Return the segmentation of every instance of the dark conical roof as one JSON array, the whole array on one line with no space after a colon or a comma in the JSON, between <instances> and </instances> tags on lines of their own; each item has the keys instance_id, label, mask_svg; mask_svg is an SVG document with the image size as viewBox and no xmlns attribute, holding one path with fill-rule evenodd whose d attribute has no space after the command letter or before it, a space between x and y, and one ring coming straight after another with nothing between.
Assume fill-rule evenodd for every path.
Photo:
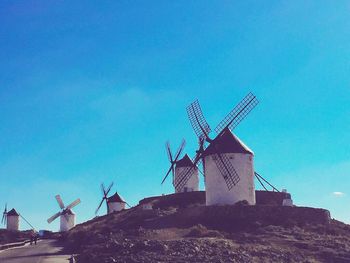
<instances>
[{"instance_id":1,"label":"dark conical roof","mask_svg":"<svg viewBox=\"0 0 350 263\"><path fill-rule=\"evenodd\" d=\"M14 208L12 209L8 212L7 211L7 216L19 216L19 215L15 209Z\"/></svg>"},{"instance_id":2,"label":"dark conical roof","mask_svg":"<svg viewBox=\"0 0 350 263\"><path fill-rule=\"evenodd\" d=\"M250 154L254 155L253 151L248 148L242 141L229 130L229 128L226 128L223 132L216 137L205 150L204 155L208 155L216 153L243 153Z\"/></svg>"},{"instance_id":3,"label":"dark conical roof","mask_svg":"<svg viewBox=\"0 0 350 263\"><path fill-rule=\"evenodd\" d=\"M186 153L185 156L181 159L176 162L176 167L186 167L193 166L193 163L189 156Z\"/></svg>"},{"instance_id":4,"label":"dark conical roof","mask_svg":"<svg viewBox=\"0 0 350 263\"><path fill-rule=\"evenodd\" d=\"M107 198L107 202L120 202L125 203L125 202L117 192L115 194Z\"/></svg>"}]
</instances>

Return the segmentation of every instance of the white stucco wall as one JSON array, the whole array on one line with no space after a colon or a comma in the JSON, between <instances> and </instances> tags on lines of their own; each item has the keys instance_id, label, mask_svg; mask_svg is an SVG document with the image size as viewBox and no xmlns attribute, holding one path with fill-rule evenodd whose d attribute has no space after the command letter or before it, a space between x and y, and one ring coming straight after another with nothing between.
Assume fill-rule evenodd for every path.
<instances>
[{"instance_id":1,"label":"white stucco wall","mask_svg":"<svg viewBox=\"0 0 350 263\"><path fill-rule=\"evenodd\" d=\"M62 215L60 217L60 231L63 232L67 231L69 230L75 226L75 222L76 216L75 214L67 214L66 216ZM66 218L67 215L67 220Z\"/></svg>"},{"instance_id":2,"label":"white stucco wall","mask_svg":"<svg viewBox=\"0 0 350 263\"><path fill-rule=\"evenodd\" d=\"M192 169L191 175L191 176L187 182L184 186L178 189L175 189L175 193L184 192L185 192L185 188L187 188L187 192L196 191L200 190L199 189L199 180L198 169ZM182 174L187 173L184 171L192 168L189 167L176 167L175 170L175 178L174 182L177 182L177 176Z\"/></svg>"},{"instance_id":3,"label":"white stucco wall","mask_svg":"<svg viewBox=\"0 0 350 263\"><path fill-rule=\"evenodd\" d=\"M7 216L7 230L19 230L19 216Z\"/></svg>"},{"instance_id":4,"label":"white stucco wall","mask_svg":"<svg viewBox=\"0 0 350 263\"><path fill-rule=\"evenodd\" d=\"M246 200L249 204L254 205L255 203L254 169L253 164L253 155L240 153L227 153L223 154L227 156L240 177L240 181L234 186L229 190L225 181L222 175L218 169L211 155L205 157L205 175L206 205L217 205L234 204L239 201Z\"/></svg>"},{"instance_id":5,"label":"white stucco wall","mask_svg":"<svg viewBox=\"0 0 350 263\"><path fill-rule=\"evenodd\" d=\"M121 202L109 202L108 205L109 209L109 213L115 212L116 211L120 211L124 209L125 209L125 203Z\"/></svg>"}]
</instances>

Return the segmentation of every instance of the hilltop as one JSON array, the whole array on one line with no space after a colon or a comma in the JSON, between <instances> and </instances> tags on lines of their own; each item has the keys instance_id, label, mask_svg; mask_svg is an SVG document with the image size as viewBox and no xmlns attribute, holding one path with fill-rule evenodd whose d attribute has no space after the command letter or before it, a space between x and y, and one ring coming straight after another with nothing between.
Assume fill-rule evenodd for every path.
<instances>
[{"instance_id":1,"label":"hilltop","mask_svg":"<svg viewBox=\"0 0 350 263\"><path fill-rule=\"evenodd\" d=\"M78 255L77 260L84 263L95 262L200 262L350 262L350 226L330 218L329 211L322 209L299 207L285 207L273 205L264 205L248 206L243 202L234 206L213 206L207 207L203 205L200 193L184 193L180 195L172 195L149 198L141 201L139 206L130 209L99 217L85 223L78 225L62 237L65 241L67 248ZM143 204L151 202L153 206L153 210L144 210Z\"/></svg>"}]
</instances>

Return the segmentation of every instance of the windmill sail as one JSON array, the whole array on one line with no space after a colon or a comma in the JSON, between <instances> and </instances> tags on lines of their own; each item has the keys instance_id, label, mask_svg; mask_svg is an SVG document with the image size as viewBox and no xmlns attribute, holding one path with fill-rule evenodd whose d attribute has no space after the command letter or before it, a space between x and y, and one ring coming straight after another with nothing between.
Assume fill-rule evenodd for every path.
<instances>
[{"instance_id":1,"label":"windmill sail","mask_svg":"<svg viewBox=\"0 0 350 263\"><path fill-rule=\"evenodd\" d=\"M63 202L60 196L61 195L56 195L55 197L61 209L63 209L65 207Z\"/></svg>"},{"instance_id":2,"label":"windmill sail","mask_svg":"<svg viewBox=\"0 0 350 263\"><path fill-rule=\"evenodd\" d=\"M215 132L218 134L222 132L226 127L230 128L232 130L249 114L251 110L255 108L255 106L259 103L256 97L253 93L250 93L244 97L240 103L236 105L230 113L219 123L215 129Z\"/></svg>"},{"instance_id":3,"label":"windmill sail","mask_svg":"<svg viewBox=\"0 0 350 263\"><path fill-rule=\"evenodd\" d=\"M161 183L162 185L172 170L174 176L174 167L180 156L186 144L186 143L185 139L182 139L182 141L175 155L175 157L176 158L172 159L172 156L169 143L167 141L166 145L166 149L168 154L169 160L170 158L171 165Z\"/></svg>"},{"instance_id":4,"label":"windmill sail","mask_svg":"<svg viewBox=\"0 0 350 263\"><path fill-rule=\"evenodd\" d=\"M7 204L5 204L5 206L2 217L1 223L5 225L6 225L7 221Z\"/></svg>"},{"instance_id":5,"label":"windmill sail","mask_svg":"<svg viewBox=\"0 0 350 263\"><path fill-rule=\"evenodd\" d=\"M59 212L55 214L48 219L47 220L48 223L50 224L52 222L61 215L61 212Z\"/></svg>"},{"instance_id":6,"label":"windmill sail","mask_svg":"<svg viewBox=\"0 0 350 263\"><path fill-rule=\"evenodd\" d=\"M82 202L81 201L79 198L77 199L65 208L67 209L65 210L70 210L71 209Z\"/></svg>"},{"instance_id":7,"label":"windmill sail","mask_svg":"<svg viewBox=\"0 0 350 263\"><path fill-rule=\"evenodd\" d=\"M209 125L206 121L203 114L200 106L198 100L196 100L187 107L187 113L191 124L198 138L208 138L208 134L209 134L211 130Z\"/></svg>"},{"instance_id":8,"label":"windmill sail","mask_svg":"<svg viewBox=\"0 0 350 263\"><path fill-rule=\"evenodd\" d=\"M102 199L99 204L96 210L95 211L95 215L97 215L99 210L101 207L104 201L105 203L106 201L107 211L107 215L109 212L109 207L107 201L107 197L110 191L114 184L113 182L112 182L107 189L105 187L103 183L101 185L101 191L103 196Z\"/></svg>"},{"instance_id":9,"label":"windmill sail","mask_svg":"<svg viewBox=\"0 0 350 263\"><path fill-rule=\"evenodd\" d=\"M229 190L234 186L240 181L240 178L238 174L228 158L225 154L221 154L217 153L218 154L214 154L213 158L216 165L224 179Z\"/></svg>"}]
</instances>

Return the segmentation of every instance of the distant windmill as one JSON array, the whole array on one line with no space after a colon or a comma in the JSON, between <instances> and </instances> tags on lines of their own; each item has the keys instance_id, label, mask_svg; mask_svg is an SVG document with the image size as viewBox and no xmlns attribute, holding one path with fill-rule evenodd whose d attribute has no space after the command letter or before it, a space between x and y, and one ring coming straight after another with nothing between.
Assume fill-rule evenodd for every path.
<instances>
[{"instance_id":1,"label":"distant windmill","mask_svg":"<svg viewBox=\"0 0 350 263\"><path fill-rule=\"evenodd\" d=\"M2 217L1 224L5 225L6 227L7 219L7 204L6 202L4 209Z\"/></svg>"},{"instance_id":2,"label":"distant windmill","mask_svg":"<svg viewBox=\"0 0 350 263\"><path fill-rule=\"evenodd\" d=\"M5 208L4 209L2 218L1 222L4 226L5 225L7 230L13 230L17 231L19 230L20 222L20 218L22 218L35 232L35 228L30 224L26 218L25 218L14 209L14 208L9 211L7 211L7 204L5 204Z\"/></svg>"},{"instance_id":3,"label":"distant windmill","mask_svg":"<svg viewBox=\"0 0 350 263\"><path fill-rule=\"evenodd\" d=\"M175 155L173 156L169 142L166 142L166 150L170 164L170 167L162 181L162 185L166 179L171 171L173 179L172 182L176 193L181 192L194 191L198 191L199 178L198 177L198 169L191 169L194 165L192 161L186 153L180 160L179 158L182 153L186 143L187 142L183 139ZM183 174L187 174L188 180L183 184L176 186L178 182L182 177Z\"/></svg>"},{"instance_id":4,"label":"distant windmill","mask_svg":"<svg viewBox=\"0 0 350 263\"><path fill-rule=\"evenodd\" d=\"M200 106L198 100L190 104L187 108L187 112L192 126L199 140L199 148L193 165L196 165L202 162L205 177L206 197L206 205L225 204L233 204L241 200L245 200L251 204L255 204L254 172L253 161L253 152L231 132L248 114L259 102L251 92L219 123L215 130L217 135L213 140L209 136L211 129L204 117ZM188 174L184 174L178 184L183 184L188 178ZM206 143L210 144L206 149Z\"/></svg>"},{"instance_id":5,"label":"distant windmill","mask_svg":"<svg viewBox=\"0 0 350 263\"><path fill-rule=\"evenodd\" d=\"M6 229L9 230L14 230L18 231L19 229L19 223L20 215L14 208L12 209L6 213Z\"/></svg>"},{"instance_id":6,"label":"distant windmill","mask_svg":"<svg viewBox=\"0 0 350 263\"><path fill-rule=\"evenodd\" d=\"M194 165L194 161L190 159L190 158L186 153L183 158L176 162L175 171L175 176L173 182L174 187L176 192L185 192L198 191L199 189L199 174L198 172L200 171L196 165ZM187 180L180 184L177 183L182 179L182 178L185 173L187 176Z\"/></svg>"},{"instance_id":7,"label":"distant windmill","mask_svg":"<svg viewBox=\"0 0 350 263\"><path fill-rule=\"evenodd\" d=\"M118 193L116 190L115 194L107 198L108 212L110 213L117 212L121 211L125 209L125 205L127 205L130 207L131 207Z\"/></svg>"},{"instance_id":8,"label":"distant windmill","mask_svg":"<svg viewBox=\"0 0 350 263\"><path fill-rule=\"evenodd\" d=\"M107 197L114 183L112 182L107 189L105 187L103 183L101 185L101 189L103 197L102 198L101 203L100 201L99 205L95 211L95 214L96 216L103 203L104 202L106 202L107 212L107 214L111 213L109 211L109 206L107 201L108 197Z\"/></svg>"},{"instance_id":9,"label":"distant windmill","mask_svg":"<svg viewBox=\"0 0 350 263\"><path fill-rule=\"evenodd\" d=\"M204 150L204 140L200 138L199 143L199 148L196 152L196 155L191 161L187 155L186 165L182 165L182 162L179 164L180 161L178 162L176 167L180 167L179 171L176 172L176 177L173 184L174 184L175 189L179 189L183 191L178 191L181 192L189 191L186 189L191 189L191 186L193 186L193 191L198 191L199 187L198 188L199 183L198 172L202 173L203 177L204 175L204 171L202 172L199 167L202 162L202 158L201 160L200 155ZM184 166L184 168L181 167Z\"/></svg>"},{"instance_id":10,"label":"distant windmill","mask_svg":"<svg viewBox=\"0 0 350 263\"><path fill-rule=\"evenodd\" d=\"M64 232L69 230L75 226L75 218L76 216L71 209L80 203L81 201L79 198L66 207L65 206L60 196L61 195L56 195L55 197L61 210L48 219L47 221L49 224L57 218L60 217L60 232Z\"/></svg>"}]
</instances>

